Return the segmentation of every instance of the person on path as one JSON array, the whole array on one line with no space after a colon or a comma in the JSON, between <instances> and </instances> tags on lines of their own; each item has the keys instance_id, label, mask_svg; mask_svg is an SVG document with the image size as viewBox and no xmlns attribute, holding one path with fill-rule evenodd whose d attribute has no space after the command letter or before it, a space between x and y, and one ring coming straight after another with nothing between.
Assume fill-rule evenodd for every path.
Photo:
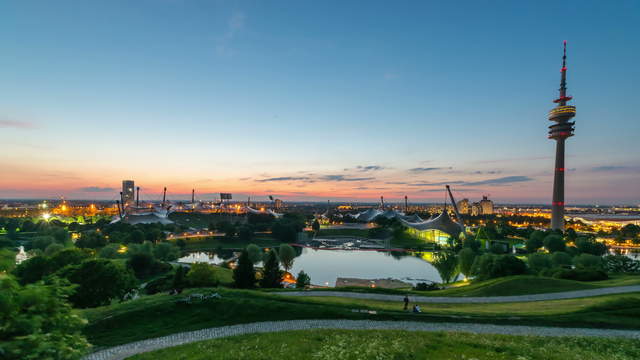
<instances>
[{"instance_id":1,"label":"person on path","mask_svg":"<svg viewBox=\"0 0 640 360\"><path fill-rule=\"evenodd\" d=\"M408 296L406 295L405 294L404 301L404 311L407 311L408 310L409 300Z\"/></svg>"}]
</instances>

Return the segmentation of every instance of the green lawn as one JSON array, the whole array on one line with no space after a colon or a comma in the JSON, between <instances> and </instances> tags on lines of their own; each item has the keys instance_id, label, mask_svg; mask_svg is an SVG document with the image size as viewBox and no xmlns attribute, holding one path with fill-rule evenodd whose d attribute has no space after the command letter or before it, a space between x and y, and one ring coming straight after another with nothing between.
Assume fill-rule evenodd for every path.
<instances>
[{"instance_id":1,"label":"green lawn","mask_svg":"<svg viewBox=\"0 0 640 360\"><path fill-rule=\"evenodd\" d=\"M582 327L640 328L640 294L616 295L588 298L526 303L496 304L423 304L424 314L416 314L402 311L400 302L369 301L356 299L330 298L285 297L265 292L218 288L214 289L191 289L182 294L216 292L222 294L222 299L190 304L179 304L174 301L179 297L160 294L145 296L136 300L93 309L78 310L79 315L86 317L90 321L83 331L91 343L99 347L116 345L179 332L226 325L262 321L302 319L359 319L464 322ZM377 310L377 314L353 313L352 309L366 309Z\"/></svg>"},{"instance_id":2,"label":"green lawn","mask_svg":"<svg viewBox=\"0 0 640 360\"><path fill-rule=\"evenodd\" d=\"M425 296L470 297L525 295L580 290L596 289L604 287L619 286L640 285L640 276L634 275L619 275L607 280L590 282L586 282L527 275L519 275L488 280L480 282L471 282L466 285L462 282L456 283L451 287L443 290L427 291L416 291L408 289L390 289L359 287L349 287L317 289L312 291L336 291L393 294L401 295L406 294Z\"/></svg>"},{"instance_id":3,"label":"green lawn","mask_svg":"<svg viewBox=\"0 0 640 360\"><path fill-rule=\"evenodd\" d=\"M345 359L450 359L505 360L509 359L546 360L604 360L615 359L620 360L640 358L640 347L636 341L628 339L568 338L558 338L435 332L437 333L382 330L369 331L359 330L307 330L263 334L245 335L193 343L142 354L129 358L137 360L186 359L202 360L207 359L277 359L281 360L296 359L340 360Z\"/></svg>"}]
</instances>

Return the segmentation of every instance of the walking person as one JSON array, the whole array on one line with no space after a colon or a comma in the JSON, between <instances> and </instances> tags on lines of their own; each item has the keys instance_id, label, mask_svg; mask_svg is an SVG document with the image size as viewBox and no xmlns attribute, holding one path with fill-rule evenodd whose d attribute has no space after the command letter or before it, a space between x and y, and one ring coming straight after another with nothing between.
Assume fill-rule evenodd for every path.
<instances>
[{"instance_id":1,"label":"walking person","mask_svg":"<svg viewBox=\"0 0 640 360\"><path fill-rule=\"evenodd\" d=\"M408 310L409 300L408 295L405 295L404 300L404 311L407 311Z\"/></svg>"}]
</instances>

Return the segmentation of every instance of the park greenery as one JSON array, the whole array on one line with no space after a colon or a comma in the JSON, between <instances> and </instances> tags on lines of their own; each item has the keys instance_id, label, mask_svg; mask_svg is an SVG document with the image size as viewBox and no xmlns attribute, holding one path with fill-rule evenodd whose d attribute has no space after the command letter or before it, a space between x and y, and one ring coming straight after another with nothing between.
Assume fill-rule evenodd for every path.
<instances>
[{"instance_id":1,"label":"park greenery","mask_svg":"<svg viewBox=\"0 0 640 360\"><path fill-rule=\"evenodd\" d=\"M170 225L109 223L104 219L86 223L36 220L28 218L0 218L0 275L2 319L0 352L8 359L50 358L79 359L91 344L103 346L211 326L257 321L306 318L364 318L350 311L355 306L381 310L380 319L406 319L406 315L393 309L397 304L326 298L285 298L278 295L300 252L300 248L291 246L309 220L300 214L286 214L281 218L251 214L243 222L197 215L192 222L206 223L210 231L223 234L214 238L216 253L226 261L219 266L202 263L185 266L174 263L197 239L169 239L167 235L188 230L188 217L179 214L180 221ZM504 224L489 224L463 239L452 239L449 245L434 254L432 263L440 275L443 284L455 286L442 290L428 283L419 290L403 289L396 293L441 296L498 296L598 288L604 286L629 285L639 283L626 275L640 273L640 262L618 255L607 255L609 249L589 234L514 228ZM482 307L429 305L428 316L454 315L476 316L478 321L495 322L498 315L528 316L522 323L582 326L591 325L631 328L640 308L640 299L633 295L602 297L599 301L586 300L554 304L556 313L545 312L545 304L536 304L540 310L526 306L528 313L506 305L494 305ZM377 218L377 227L370 230L350 229L366 236L407 241L405 228L396 220ZM217 291L224 298L210 308L198 304L180 307L170 294L189 294L194 292ZM312 283L310 276L301 270L295 280L295 288L308 288ZM25 246L29 258L16 266L15 259L18 246ZM578 320L586 314L570 311L571 305L590 310L590 320ZM636 228L625 226L619 236L639 236ZM310 221L315 234L327 231ZM357 289L361 291L394 292L387 289ZM524 245L513 252L514 238ZM157 313L172 313L170 319L161 319ZM459 283L461 273L469 282ZM405 252L393 256L411 256Z\"/></svg>"}]
</instances>

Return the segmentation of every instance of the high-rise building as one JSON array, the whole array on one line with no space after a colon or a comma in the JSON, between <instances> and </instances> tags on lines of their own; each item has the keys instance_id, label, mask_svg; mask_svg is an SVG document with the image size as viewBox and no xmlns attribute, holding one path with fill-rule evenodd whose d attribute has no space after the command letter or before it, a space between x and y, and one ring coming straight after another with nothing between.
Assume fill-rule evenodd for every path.
<instances>
[{"instance_id":1,"label":"high-rise building","mask_svg":"<svg viewBox=\"0 0 640 360\"><path fill-rule=\"evenodd\" d=\"M493 201L489 200L487 196L483 196L482 200L479 203L480 209L482 214L485 215L490 215L494 213L494 208Z\"/></svg>"},{"instance_id":2,"label":"high-rise building","mask_svg":"<svg viewBox=\"0 0 640 360\"><path fill-rule=\"evenodd\" d=\"M555 230L564 230L564 183L565 165L564 161L565 155L565 140L569 137L573 136L574 126L575 122L570 121L576 114L576 107L566 104L573 98L566 95L566 42L565 40L562 62L561 75L561 79L559 91L559 98L553 102L559 104L549 112L548 120L556 122L549 127L549 134L548 138L556 140L556 150L553 191L551 228Z\"/></svg>"},{"instance_id":3,"label":"high-rise building","mask_svg":"<svg viewBox=\"0 0 640 360\"><path fill-rule=\"evenodd\" d=\"M122 197L124 205L125 206L133 205L133 204L135 200L135 184L133 180L123 180L122 183Z\"/></svg>"},{"instance_id":4,"label":"high-rise building","mask_svg":"<svg viewBox=\"0 0 640 360\"><path fill-rule=\"evenodd\" d=\"M469 214L470 211L470 207L469 200L466 198L463 199L457 202L457 207L460 214Z\"/></svg>"}]
</instances>

